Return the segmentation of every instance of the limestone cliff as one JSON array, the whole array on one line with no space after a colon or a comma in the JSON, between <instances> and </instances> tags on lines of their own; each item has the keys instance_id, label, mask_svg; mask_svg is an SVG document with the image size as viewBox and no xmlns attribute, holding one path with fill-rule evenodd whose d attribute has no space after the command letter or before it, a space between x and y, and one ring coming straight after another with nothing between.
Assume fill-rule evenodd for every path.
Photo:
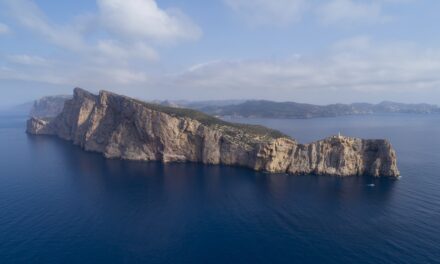
<instances>
[{"instance_id":1,"label":"limestone cliff","mask_svg":"<svg viewBox=\"0 0 440 264\"><path fill-rule=\"evenodd\" d=\"M138 100L103 91L96 95L76 87L72 100L66 100L63 111L56 117L51 119L35 118L28 119L27 132L33 134L54 135L73 142L86 150L103 153L107 158L117 158L148 161L155 160L166 162L200 162L208 164L219 164L243 166L256 170L279 173L335 175L339 176L362 175L397 177L399 173L396 162L396 154L389 142L385 140L367 140L336 136L309 144L301 144L277 131L260 126L246 125L230 123L193 110L167 107L143 102Z\"/></svg>"}]
</instances>

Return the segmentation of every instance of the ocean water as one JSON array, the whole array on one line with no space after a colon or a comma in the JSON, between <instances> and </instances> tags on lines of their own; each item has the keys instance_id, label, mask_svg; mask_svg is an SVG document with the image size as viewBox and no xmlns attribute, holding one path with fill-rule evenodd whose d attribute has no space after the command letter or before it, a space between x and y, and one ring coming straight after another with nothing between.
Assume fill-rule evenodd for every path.
<instances>
[{"instance_id":1,"label":"ocean water","mask_svg":"<svg viewBox=\"0 0 440 264\"><path fill-rule=\"evenodd\" d=\"M255 172L241 168L192 164L174 164L146 163L104 159L98 154L85 152L69 143L55 138L25 135L25 117L2 115L0 119L0 263L337 263L440 263L440 115L391 115L299 120L235 119L237 121L262 124L279 129L304 143L340 132L345 135L389 139L397 151L402 178L398 180L357 177L344 178L328 177L276 175Z\"/></svg>"}]
</instances>

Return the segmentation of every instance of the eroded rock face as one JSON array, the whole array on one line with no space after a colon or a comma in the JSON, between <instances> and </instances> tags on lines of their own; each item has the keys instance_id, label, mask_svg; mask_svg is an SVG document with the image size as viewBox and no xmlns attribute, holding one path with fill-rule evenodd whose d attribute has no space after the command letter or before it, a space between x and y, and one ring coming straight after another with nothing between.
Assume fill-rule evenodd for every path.
<instances>
[{"instance_id":1,"label":"eroded rock face","mask_svg":"<svg viewBox=\"0 0 440 264\"><path fill-rule=\"evenodd\" d=\"M27 125L27 133L53 135L73 142L86 150L103 153L107 158L119 158L133 160L172 162L200 162L208 164L219 164L243 166L256 170L278 173L305 174L316 174L342 176L363 175L397 177L399 173L396 162L396 154L389 142L385 140L367 140L336 136L309 144L299 144L294 140L275 131L263 127L231 124L191 110L177 109L150 104L126 97L103 91L99 95L95 95L76 87L72 100L67 100L62 113L53 119L30 118Z\"/></svg>"}]
</instances>

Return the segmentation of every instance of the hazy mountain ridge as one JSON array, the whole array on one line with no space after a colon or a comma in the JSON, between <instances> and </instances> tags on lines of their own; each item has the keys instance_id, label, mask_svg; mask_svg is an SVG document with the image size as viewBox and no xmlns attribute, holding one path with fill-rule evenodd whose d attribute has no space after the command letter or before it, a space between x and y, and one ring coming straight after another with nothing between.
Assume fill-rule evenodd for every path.
<instances>
[{"instance_id":1,"label":"hazy mountain ridge","mask_svg":"<svg viewBox=\"0 0 440 264\"><path fill-rule=\"evenodd\" d=\"M265 100L223 100L201 101L169 100L161 101L159 100L149 101L155 104L177 108L188 108L200 111L210 115L221 116L253 117L260 118L289 118L287 119L304 118L335 117L339 116L395 113L418 114L427 114L440 113L440 108L436 105L422 103L418 104L409 104L386 101L377 104L365 103L318 105L293 102L277 102ZM47 96L35 101L29 111L31 116L40 117L44 117L55 116L61 112L65 101L72 97L63 95L64 96ZM27 107L31 104L24 104L20 108L22 112Z\"/></svg>"},{"instance_id":2,"label":"hazy mountain ridge","mask_svg":"<svg viewBox=\"0 0 440 264\"><path fill-rule=\"evenodd\" d=\"M63 109L65 101L71 99L72 97L73 96L63 95L59 95L57 96L47 96L42 98L35 101L34 102L31 109L30 110L29 115L35 117L54 117L58 115Z\"/></svg>"},{"instance_id":3,"label":"hazy mountain ridge","mask_svg":"<svg viewBox=\"0 0 440 264\"><path fill-rule=\"evenodd\" d=\"M277 102L262 100L254 100L245 102L240 104L223 106L206 106L197 109L206 113L221 116L234 116L249 117L272 118L305 118L332 117L348 115L362 115L373 114L396 113L406 113L425 114L440 113L440 109L437 105L423 104L409 104L390 102L385 101L378 104L363 103L343 104L334 104L322 106L318 105L298 103L294 102Z\"/></svg>"}]
</instances>

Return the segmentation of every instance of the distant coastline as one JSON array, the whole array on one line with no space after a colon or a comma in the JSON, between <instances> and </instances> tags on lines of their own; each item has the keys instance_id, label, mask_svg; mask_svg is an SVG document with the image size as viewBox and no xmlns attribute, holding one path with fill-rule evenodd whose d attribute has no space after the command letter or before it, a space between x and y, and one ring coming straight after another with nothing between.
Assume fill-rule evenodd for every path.
<instances>
[{"instance_id":1,"label":"distant coastline","mask_svg":"<svg viewBox=\"0 0 440 264\"><path fill-rule=\"evenodd\" d=\"M436 105L422 103L418 104L409 104L386 101L377 104L363 103L319 105L292 102L278 102L262 100L246 100L192 101L151 101L160 105L178 108L188 108L200 111L219 118L262 118L295 119L323 118L345 116L367 115L380 114L440 114L440 107ZM64 96L50 96L44 97L34 102L21 105L16 107L20 112L27 113L34 117L53 117L59 114L62 110L65 101L72 97Z\"/></svg>"}]
</instances>

